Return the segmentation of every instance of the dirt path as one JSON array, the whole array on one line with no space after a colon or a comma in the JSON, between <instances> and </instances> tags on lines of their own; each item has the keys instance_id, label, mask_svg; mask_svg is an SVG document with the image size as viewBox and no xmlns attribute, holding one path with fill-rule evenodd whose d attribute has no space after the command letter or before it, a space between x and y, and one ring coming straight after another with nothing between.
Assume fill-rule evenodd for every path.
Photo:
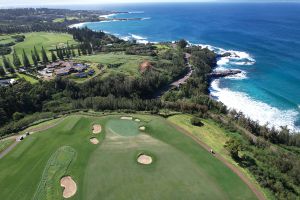
<instances>
[{"instance_id":1,"label":"dirt path","mask_svg":"<svg viewBox=\"0 0 300 200\"><path fill-rule=\"evenodd\" d=\"M10 137L3 139L6 140L11 138L15 140L10 146L0 153L0 159L1 159L6 155L20 142L22 141L16 141L16 138L19 137L15 135ZM53 124L48 124L50 125L35 128L31 129L28 129L32 132L31 134L42 131L49 129L57 125L65 119L63 118L57 122Z\"/></svg>"},{"instance_id":2,"label":"dirt path","mask_svg":"<svg viewBox=\"0 0 300 200\"><path fill-rule=\"evenodd\" d=\"M220 155L216 153L215 152L214 156L223 163L237 175L239 176L242 181L246 184L257 197L260 200L264 200L266 199L263 193L251 182L250 181L240 170L226 160ZM186 135L191 138L205 149L210 153L211 147L210 147L195 136L191 134L191 133L175 124L171 122L166 120L168 124L169 124L181 132L182 132Z\"/></svg>"}]
</instances>

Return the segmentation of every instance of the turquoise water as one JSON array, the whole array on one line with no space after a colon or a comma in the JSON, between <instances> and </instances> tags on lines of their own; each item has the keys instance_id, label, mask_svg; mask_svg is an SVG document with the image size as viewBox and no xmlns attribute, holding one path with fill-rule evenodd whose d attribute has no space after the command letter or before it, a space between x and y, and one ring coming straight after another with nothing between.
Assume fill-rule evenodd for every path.
<instances>
[{"instance_id":1,"label":"turquoise water","mask_svg":"<svg viewBox=\"0 0 300 200\"><path fill-rule=\"evenodd\" d=\"M106 6L106 10L131 11L135 12L109 17L142 17L142 21L104 22L87 23L86 26L94 30L103 30L126 39L133 38L141 42L173 41L184 38L194 44L207 44L209 48L219 52L231 51L238 56L220 60L218 68L231 68L243 70L243 74L238 76L220 79L213 82L211 88L211 95L230 107L241 111L253 119L258 121L262 124L268 123L277 127L285 125L294 130L300 131L300 64L299 60L300 54L300 3L291 3L245 4L230 3L224 4L216 3L188 4L149 4ZM104 8L95 6L94 10Z\"/></svg>"}]
</instances>

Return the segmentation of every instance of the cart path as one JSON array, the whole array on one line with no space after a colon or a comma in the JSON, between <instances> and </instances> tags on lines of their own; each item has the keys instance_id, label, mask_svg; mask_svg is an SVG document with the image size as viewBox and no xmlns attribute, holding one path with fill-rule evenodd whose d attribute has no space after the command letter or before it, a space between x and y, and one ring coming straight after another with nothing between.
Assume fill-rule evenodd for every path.
<instances>
[{"instance_id":1,"label":"cart path","mask_svg":"<svg viewBox=\"0 0 300 200\"><path fill-rule=\"evenodd\" d=\"M13 150L16 145L20 142L22 141L16 141L16 140L18 136L15 135L4 139L5 140L9 139L13 139L15 140L14 143L13 143L7 148L1 152L0 153L0 159L1 159L6 155L12 150ZM57 122L53 124L48 124L50 125L34 128L29 131L33 132L31 134L38 132L40 132L51 128L54 127L64 120L66 118L60 118L62 119Z\"/></svg>"}]
</instances>

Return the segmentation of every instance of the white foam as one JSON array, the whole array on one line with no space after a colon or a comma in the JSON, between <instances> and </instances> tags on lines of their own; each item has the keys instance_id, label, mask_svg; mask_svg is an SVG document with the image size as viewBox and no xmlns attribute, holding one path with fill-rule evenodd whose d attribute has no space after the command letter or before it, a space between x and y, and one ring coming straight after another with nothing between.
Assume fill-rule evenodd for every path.
<instances>
[{"instance_id":1,"label":"white foam","mask_svg":"<svg viewBox=\"0 0 300 200\"><path fill-rule=\"evenodd\" d=\"M263 102L255 100L245 93L232 91L227 88L219 88L219 79L212 81L211 88L211 95L218 100L222 102L230 109L234 109L243 113L248 117L255 121L258 121L260 125L268 124L268 128L273 126L277 129L280 129L280 126L287 126L290 130L295 131L300 131L300 129L294 125L298 114L296 110L281 110L277 108L271 106Z\"/></svg>"},{"instance_id":2,"label":"white foam","mask_svg":"<svg viewBox=\"0 0 300 200\"><path fill-rule=\"evenodd\" d=\"M86 26L86 22L84 22L82 23L73 24L67 27L71 28L82 28Z\"/></svg>"},{"instance_id":3,"label":"white foam","mask_svg":"<svg viewBox=\"0 0 300 200\"><path fill-rule=\"evenodd\" d=\"M109 18L116 15L115 12L114 14L100 15L99 17L108 19Z\"/></svg>"},{"instance_id":4,"label":"white foam","mask_svg":"<svg viewBox=\"0 0 300 200\"><path fill-rule=\"evenodd\" d=\"M145 12L143 11L132 11L127 13L131 14L143 14Z\"/></svg>"},{"instance_id":5,"label":"white foam","mask_svg":"<svg viewBox=\"0 0 300 200\"><path fill-rule=\"evenodd\" d=\"M247 73L246 72L241 70L241 71L242 72L237 74L224 77L225 79L238 80L243 80L248 78L247 75Z\"/></svg>"}]
</instances>

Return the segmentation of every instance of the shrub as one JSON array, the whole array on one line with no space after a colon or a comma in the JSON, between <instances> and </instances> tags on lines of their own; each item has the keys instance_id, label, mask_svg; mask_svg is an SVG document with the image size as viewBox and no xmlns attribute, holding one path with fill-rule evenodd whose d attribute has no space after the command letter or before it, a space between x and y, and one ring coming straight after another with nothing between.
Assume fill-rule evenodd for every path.
<instances>
[{"instance_id":1,"label":"shrub","mask_svg":"<svg viewBox=\"0 0 300 200\"><path fill-rule=\"evenodd\" d=\"M201 121L201 119L197 117L192 117L191 120L191 124L195 126L199 126L199 127L204 125Z\"/></svg>"}]
</instances>

